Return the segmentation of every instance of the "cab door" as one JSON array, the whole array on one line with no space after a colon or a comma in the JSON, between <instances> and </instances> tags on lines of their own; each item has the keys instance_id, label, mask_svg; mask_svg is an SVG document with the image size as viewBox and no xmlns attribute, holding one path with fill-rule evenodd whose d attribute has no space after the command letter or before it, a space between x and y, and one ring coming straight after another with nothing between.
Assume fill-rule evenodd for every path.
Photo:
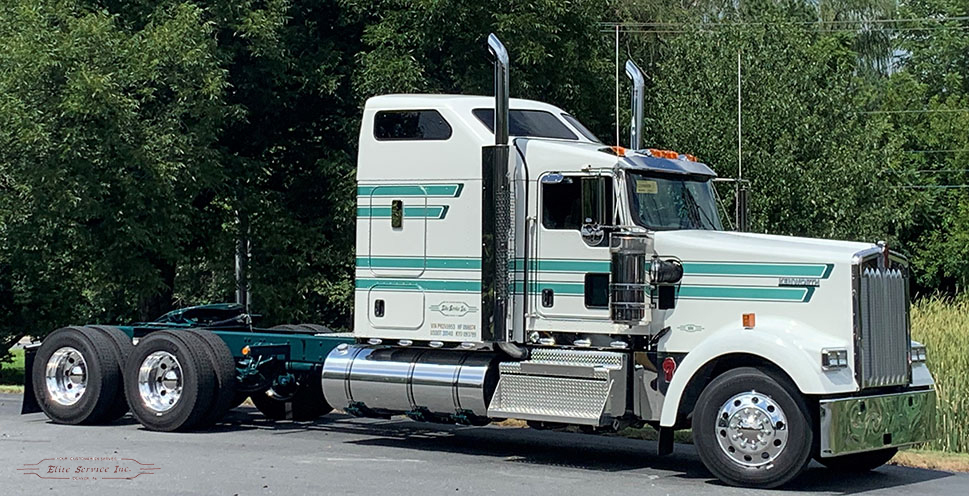
<instances>
[{"instance_id":1,"label":"cab door","mask_svg":"<svg viewBox=\"0 0 969 496\"><path fill-rule=\"evenodd\" d=\"M535 320L534 328L538 330L593 331L588 325L593 321L608 324L610 257L607 231L601 224L614 225L614 178L608 174L564 174L548 173L539 178L538 190L537 248L529 262L529 279L532 307L540 318Z\"/></svg>"}]
</instances>

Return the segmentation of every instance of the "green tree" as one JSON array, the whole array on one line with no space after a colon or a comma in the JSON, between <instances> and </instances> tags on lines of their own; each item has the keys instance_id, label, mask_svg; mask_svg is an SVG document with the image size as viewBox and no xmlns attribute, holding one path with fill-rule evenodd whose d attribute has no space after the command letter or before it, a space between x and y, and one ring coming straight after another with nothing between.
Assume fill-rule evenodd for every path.
<instances>
[{"instance_id":1,"label":"green tree","mask_svg":"<svg viewBox=\"0 0 969 496\"><path fill-rule=\"evenodd\" d=\"M136 32L122 29L114 16L61 1L13 0L0 5L0 133L0 324L0 347L25 334L39 335L68 322L130 319L148 316L170 307L177 265L189 246L201 243L200 234L215 227L203 211L219 209L206 199L225 179L213 148L223 121L226 75L216 59L212 24L205 21L199 9L187 3L157 10Z\"/></svg>"}]
</instances>

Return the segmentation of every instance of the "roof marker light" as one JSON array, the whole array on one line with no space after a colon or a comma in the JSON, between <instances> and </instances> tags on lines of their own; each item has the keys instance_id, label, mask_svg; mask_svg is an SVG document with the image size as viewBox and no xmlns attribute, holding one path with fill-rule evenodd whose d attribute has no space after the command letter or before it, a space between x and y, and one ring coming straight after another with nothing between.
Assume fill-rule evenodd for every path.
<instances>
[{"instance_id":1,"label":"roof marker light","mask_svg":"<svg viewBox=\"0 0 969 496\"><path fill-rule=\"evenodd\" d=\"M651 156L660 158L673 159L679 159L680 154L674 151L668 150L663 150L651 148L647 150Z\"/></svg>"}]
</instances>

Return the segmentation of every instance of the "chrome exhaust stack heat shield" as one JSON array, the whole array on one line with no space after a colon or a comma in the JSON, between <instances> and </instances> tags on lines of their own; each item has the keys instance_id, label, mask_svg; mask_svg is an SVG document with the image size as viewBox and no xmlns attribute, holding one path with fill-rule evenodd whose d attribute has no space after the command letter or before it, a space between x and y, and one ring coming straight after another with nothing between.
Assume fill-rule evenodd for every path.
<instances>
[{"instance_id":1,"label":"chrome exhaust stack heat shield","mask_svg":"<svg viewBox=\"0 0 969 496\"><path fill-rule=\"evenodd\" d=\"M498 380L496 354L484 352L390 348L353 345L342 345L332 350L324 363L322 385L325 398L334 408L342 408L352 415L382 417L403 414L420 421L453 422L471 424L486 423L487 409Z\"/></svg>"},{"instance_id":2,"label":"chrome exhaust stack heat shield","mask_svg":"<svg viewBox=\"0 0 969 496\"><path fill-rule=\"evenodd\" d=\"M644 97L645 79L642 70L631 60L627 60L625 67L626 72L628 76L632 81L631 96L631 115L630 138L630 149L635 150L642 149L644 116Z\"/></svg>"}]
</instances>

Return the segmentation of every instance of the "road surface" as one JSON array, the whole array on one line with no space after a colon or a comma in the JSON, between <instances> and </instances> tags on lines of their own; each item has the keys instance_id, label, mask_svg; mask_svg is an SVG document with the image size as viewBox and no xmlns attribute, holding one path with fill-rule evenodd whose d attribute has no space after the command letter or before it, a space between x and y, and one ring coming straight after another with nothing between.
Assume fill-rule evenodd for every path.
<instances>
[{"instance_id":1,"label":"road surface","mask_svg":"<svg viewBox=\"0 0 969 496\"><path fill-rule=\"evenodd\" d=\"M62 426L49 423L43 414L19 415L21 399L16 395L0 395L0 493L7 495L73 494L122 495L186 494L267 495L502 495L664 495L680 496L774 494L912 494L920 496L969 494L969 475L889 466L861 476L841 476L816 465L784 491L753 491L723 486L704 470L692 445L677 445L673 455L657 458L653 442L611 437L494 426L482 427L445 426L401 420L358 419L333 413L313 423L268 422L254 410L243 407L232 411L224 423L204 433L159 433L146 431L128 416L111 426ZM107 466L135 467L135 479L104 479L111 474L47 474L43 467L54 465L68 468ZM69 458L113 458L118 461L73 461ZM70 477L92 475L98 479L74 480ZM61 475L67 479L41 479ZM136 463L150 467L140 471Z\"/></svg>"}]
</instances>

